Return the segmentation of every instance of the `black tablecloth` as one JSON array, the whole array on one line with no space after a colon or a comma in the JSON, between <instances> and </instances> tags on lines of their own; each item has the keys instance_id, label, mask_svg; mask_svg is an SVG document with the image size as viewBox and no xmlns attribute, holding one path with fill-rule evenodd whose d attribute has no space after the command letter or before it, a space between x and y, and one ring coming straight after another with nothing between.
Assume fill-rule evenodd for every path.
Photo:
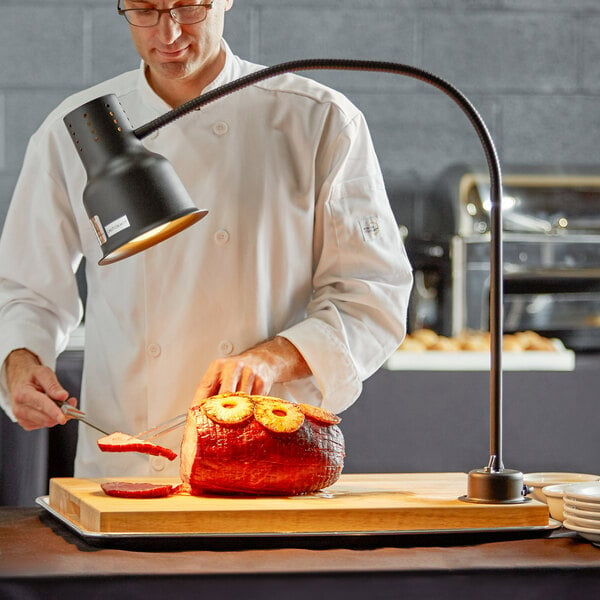
<instances>
[{"instance_id":1,"label":"black tablecloth","mask_svg":"<svg viewBox=\"0 0 600 600\"><path fill-rule=\"evenodd\" d=\"M39 508L0 508L0 599L47 598L124 599L179 598L232 598L300 600L330 598L374 600L380 598L503 598L530 599L535 598L596 598L600 588L600 549L565 529L554 530L534 539L501 539L483 536L439 535L394 536L371 546L367 537L362 543L366 548L356 548L357 543L332 537L316 546L297 547L293 538L271 540L267 547L258 540L231 539L164 542L148 547L125 540L116 544L90 542Z\"/></svg>"}]
</instances>

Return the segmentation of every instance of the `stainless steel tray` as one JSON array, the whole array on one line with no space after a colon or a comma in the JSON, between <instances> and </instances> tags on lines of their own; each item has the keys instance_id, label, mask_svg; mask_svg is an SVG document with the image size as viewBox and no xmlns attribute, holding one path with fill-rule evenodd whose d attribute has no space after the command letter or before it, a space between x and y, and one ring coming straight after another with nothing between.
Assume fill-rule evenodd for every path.
<instances>
[{"instance_id":1,"label":"stainless steel tray","mask_svg":"<svg viewBox=\"0 0 600 600\"><path fill-rule=\"evenodd\" d=\"M49 496L41 496L36 498L36 503L75 533L89 541L130 540L209 539L273 539L284 540L304 538L309 539L324 539L331 540L343 538L359 539L372 538L385 538L388 542L393 536L410 537L429 536L498 534L503 535L516 534L520 537L534 537L543 535L561 527L561 522L549 518L549 524L545 526L457 529L431 530L416 530L352 531L304 532L285 533L277 532L228 533L176 532L95 532L83 528L50 506L49 501Z\"/></svg>"}]
</instances>

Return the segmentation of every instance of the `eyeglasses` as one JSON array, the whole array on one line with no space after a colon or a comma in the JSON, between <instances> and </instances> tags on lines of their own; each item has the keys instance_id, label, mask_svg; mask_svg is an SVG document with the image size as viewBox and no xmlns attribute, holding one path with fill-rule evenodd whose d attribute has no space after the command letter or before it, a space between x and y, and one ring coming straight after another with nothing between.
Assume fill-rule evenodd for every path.
<instances>
[{"instance_id":1,"label":"eyeglasses","mask_svg":"<svg viewBox=\"0 0 600 600\"><path fill-rule=\"evenodd\" d=\"M205 20L209 9L213 8L214 0L206 4L202 4L184 5L166 9L146 8L122 9L118 0L117 10L120 15L124 16L128 23L136 27L153 27L158 25L160 17L163 13L168 13L173 20L182 25L189 25L201 22Z\"/></svg>"}]
</instances>

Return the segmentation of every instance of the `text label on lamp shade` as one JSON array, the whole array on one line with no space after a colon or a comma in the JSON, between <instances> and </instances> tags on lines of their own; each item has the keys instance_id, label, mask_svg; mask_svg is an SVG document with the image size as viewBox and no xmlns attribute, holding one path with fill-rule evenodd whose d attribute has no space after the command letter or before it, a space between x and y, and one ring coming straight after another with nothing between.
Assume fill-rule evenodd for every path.
<instances>
[{"instance_id":1,"label":"text label on lamp shade","mask_svg":"<svg viewBox=\"0 0 600 600\"><path fill-rule=\"evenodd\" d=\"M468 502L481 503L519 503L527 501L522 472L504 468L502 457L502 335L503 331L502 214L502 191L501 170L494 143L485 124L471 102L454 86L438 76L413 66L392 62L345 59L304 59L275 65L249 74L219 87L191 100L133 131L128 130L127 135L131 140L121 144L135 146L134 137L139 140L188 113L236 91L263 80L288 72L316 69L334 69L383 72L412 77L435 87L453 100L468 118L477 133L486 157L490 178L490 288L489 303L491 346L490 393L490 455L488 464L483 468L470 471L467 495L460 498ZM99 261L103 264L129 255L116 248L113 252L115 259ZM127 176L119 176L114 185L128 182ZM161 239L148 241L148 247ZM102 97L89 104L102 101ZM64 120L69 124L68 120L75 111ZM111 144L107 142L107 150Z\"/></svg>"},{"instance_id":2,"label":"text label on lamp shade","mask_svg":"<svg viewBox=\"0 0 600 600\"><path fill-rule=\"evenodd\" d=\"M103 254L98 264L109 264L139 252L183 230L204 217L209 211L196 207L169 161L162 156L147 150L134 132L122 107L114 95L107 95L89 102L68 114L64 119L86 171L88 179L83 195L83 203L100 245Z\"/></svg>"}]
</instances>

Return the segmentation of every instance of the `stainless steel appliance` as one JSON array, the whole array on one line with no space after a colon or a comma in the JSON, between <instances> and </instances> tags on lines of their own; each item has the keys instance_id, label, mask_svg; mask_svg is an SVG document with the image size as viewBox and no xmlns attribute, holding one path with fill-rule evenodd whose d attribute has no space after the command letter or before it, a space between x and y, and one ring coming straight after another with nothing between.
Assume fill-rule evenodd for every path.
<instances>
[{"instance_id":1,"label":"stainless steel appliance","mask_svg":"<svg viewBox=\"0 0 600 600\"><path fill-rule=\"evenodd\" d=\"M580 172L555 173L540 169L526 171L508 170L503 176L504 327L506 332L532 330L549 337L557 337L574 350L591 350L600 348L600 174ZM486 330L488 326L489 262L489 187L486 172L455 167L444 174L409 227L406 244L415 272L415 282L408 323L411 329L426 326L446 335L454 335L466 329Z\"/></svg>"}]
</instances>

